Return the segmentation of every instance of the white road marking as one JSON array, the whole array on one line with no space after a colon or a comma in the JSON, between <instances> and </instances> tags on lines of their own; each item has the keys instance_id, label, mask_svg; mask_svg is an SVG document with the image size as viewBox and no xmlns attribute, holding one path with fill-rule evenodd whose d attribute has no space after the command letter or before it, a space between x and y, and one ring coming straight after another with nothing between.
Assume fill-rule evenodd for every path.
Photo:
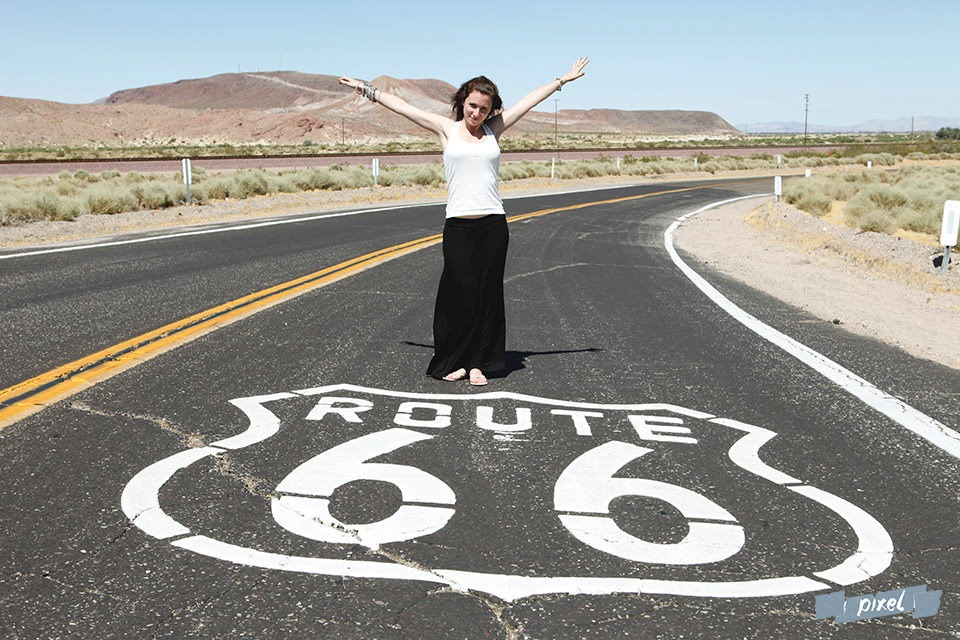
<instances>
[{"instance_id":1,"label":"white road marking","mask_svg":"<svg viewBox=\"0 0 960 640\"><path fill-rule=\"evenodd\" d=\"M668 412L736 430L742 433L728 451L728 458L744 470L825 507L846 522L858 539L857 548L837 565L810 574L835 583L850 584L882 573L892 561L893 543L883 526L865 511L843 499L808 485L760 461L759 449L777 435L767 429L673 405L661 404L610 405L553 400L508 392L489 392L471 395L410 393L339 384L231 400L249 419L247 430L210 446L182 451L150 465L131 478L120 500L126 517L147 534L200 554L243 565L311 574L439 582L457 590L481 590L509 601L533 595L555 593L584 594L641 593L723 598L767 597L824 590L831 586L806 575L778 576L742 581L663 580L612 576L534 576L512 573L493 573L408 565L390 561L289 555L235 545L193 531L164 512L160 499L161 490L175 475L207 457L254 445L280 433L280 418L265 404L300 397L336 398L348 407L326 402L331 409L344 409L337 419L349 421L357 407L372 408L374 401L400 402L398 416L407 421L410 407L431 408L444 417L450 413L436 401L476 404L483 399L572 408L551 415L592 415L595 420L611 411ZM651 495L677 506L685 517L704 519L726 537L724 549L712 551L707 534L691 540L705 562L728 557L743 547L742 533L733 515L703 496L684 488L637 478L617 478L614 474L626 463L651 449L610 441L573 461L558 479L554 497L561 521L572 513L593 519L572 523L589 545L600 539L632 537L614 527L596 528L610 501L618 495ZM290 475L276 490L292 489L294 495L313 499L331 494L335 486L359 477L388 481L400 488L405 500L442 505L430 530L442 528L458 505L452 489L420 468L368 461L385 451L436 437L403 429L389 429L348 441L314 457ZM304 513L312 519L307 538L329 540L329 534L316 535L323 526L350 534L339 543L364 544L375 550L384 541L420 536L409 523L388 519L362 527L390 526L365 541L356 526L335 527L324 506L311 503ZM617 556L647 558L650 545L641 540L628 540L607 550ZM678 438L664 446L698 446L700 438ZM669 415L658 420L675 429ZM298 522L293 533L304 535ZM432 420L423 428L438 429ZM577 437L585 436L579 424ZM475 426L482 428L482 415ZM680 557L675 564L688 564Z\"/></svg>"},{"instance_id":2,"label":"white road marking","mask_svg":"<svg viewBox=\"0 0 960 640\"><path fill-rule=\"evenodd\" d=\"M289 218L278 220L270 220L238 225L227 224L213 228L207 228L121 240L116 240L97 243L71 245L0 255L1 260L92 249L144 243L170 239L246 230L333 218L368 214L413 207L422 205L407 205L350 211L327 213L310 216Z\"/></svg>"},{"instance_id":3,"label":"white road marking","mask_svg":"<svg viewBox=\"0 0 960 640\"><path fill-rule=\"evenodd\" d=\"M887 417L956 458L960 458L960 434L877 387L823 355L758 320L725 297L680 258L673 244L674 232L685 220L704 211L747 198L770 196L763 194L730 199L710 204L678 218L667 230L664 235L665 246L672 260L689 279L714 302L738 321L771 343L779 347Z\"/></svg>"}]
</instances>

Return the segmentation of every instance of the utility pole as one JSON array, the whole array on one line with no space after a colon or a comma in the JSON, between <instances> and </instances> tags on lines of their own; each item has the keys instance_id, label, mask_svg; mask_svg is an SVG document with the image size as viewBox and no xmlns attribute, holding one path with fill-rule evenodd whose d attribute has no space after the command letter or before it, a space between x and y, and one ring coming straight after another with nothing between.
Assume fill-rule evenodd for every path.
<instances>
[{"instance_id":1,"label":"utility pole","mask_svg":"<svg viewBox=\"0 0 960 640\"><path fill-rule=\"evenodd\" d=\"M559 149L558 126L558 103L559 99L555 98L555 145L557 158L559 155Z\"/></svg>"},{"instance_id":2,"label":"utility pole","mask_svg":"<svg viewBox=\"0 0 960 640\"><path fill-rule=\"evenodd\" d=\"M808 124L809 102L809 94L805 94L805 110L804 129L804 133L803 144L805 147L807 142Z\"/></svg>"}]
</instances>

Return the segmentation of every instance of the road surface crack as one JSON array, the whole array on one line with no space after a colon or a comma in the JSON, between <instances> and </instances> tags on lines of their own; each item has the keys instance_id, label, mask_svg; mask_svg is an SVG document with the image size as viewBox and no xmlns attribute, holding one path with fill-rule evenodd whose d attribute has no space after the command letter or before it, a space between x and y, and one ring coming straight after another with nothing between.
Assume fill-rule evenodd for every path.
<instances>
[{"instance_id":1,"label":"road surface crack","mask_svg":"<svg viewBox=\"0 0 960 640\"><path fill-rule=\"evenodd\" d=\"M200 448L206 446L204 435L188 431L176 425L166 418L122 411L115 412L98 409L80 401L75 401L70 404L71 409L102 417L112 418L117 417L136 420L152 424L164 431L178 437L190 448Z\"/></svg>"}]
</instances>

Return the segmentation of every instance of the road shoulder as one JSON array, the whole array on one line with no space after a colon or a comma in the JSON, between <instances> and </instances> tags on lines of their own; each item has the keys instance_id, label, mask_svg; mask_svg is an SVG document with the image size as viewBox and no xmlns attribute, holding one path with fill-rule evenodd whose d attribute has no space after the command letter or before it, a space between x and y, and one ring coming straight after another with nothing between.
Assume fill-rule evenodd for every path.
<instances>
[{"instance_id":1,"label":"road shoulder","mask_svg":"<svg viewBox=\"0 0 960 640\"><path fill-rule=\"evenodd\" d=\"M744 200L708 210L689 219L675 232L676 247L694 256L698 262L845 329L892 344L916 356L960 370L960 273L956 269L941 275L931 262L937 247L882 234L865 233L814 218L793 207L768 198Z\"/></svg>"}]
</instances>

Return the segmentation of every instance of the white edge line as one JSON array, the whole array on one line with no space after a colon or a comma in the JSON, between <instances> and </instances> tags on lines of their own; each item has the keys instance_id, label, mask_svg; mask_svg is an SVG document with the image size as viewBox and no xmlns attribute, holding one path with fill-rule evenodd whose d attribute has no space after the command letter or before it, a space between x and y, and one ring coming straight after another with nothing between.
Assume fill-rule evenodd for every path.
<instances>
[{"instance_id":1,"label":"white edge line","mask_svg":"<svg viewBox=\"0 0 960 640\"><path fill-rule=\"evenodd\" d=\"M725 297L682 260L673 245L674 232L685 220L704 211L744 199L759 197L768 197L773 194L760 194L729 199L710 204L677 218L664 233L665 248L673 261L686 276L709 298L738 321L767 341L782 349L882 414L956 458L960 459L960 434L910 406L901 400L885 392L823 355L765 324L743 310Z\"/></svg>"},{"instance_id":2,"label":"white edge line","mask_svg":"<svg viewBox=\"0 0 960 640\"><path fill-rule=\"evenodd\" d=\"M332 218L367 214L434 204L438 203L422 203L380 208L343 211L298 217L286 218L279 220L266 220L258 222L239 225L232 225L228 223L217 227L159 235L89 244L81 244L0 255L0 260L67 252L143 243L169 239L245 230Z\"/></svg>"}]
</instances>

